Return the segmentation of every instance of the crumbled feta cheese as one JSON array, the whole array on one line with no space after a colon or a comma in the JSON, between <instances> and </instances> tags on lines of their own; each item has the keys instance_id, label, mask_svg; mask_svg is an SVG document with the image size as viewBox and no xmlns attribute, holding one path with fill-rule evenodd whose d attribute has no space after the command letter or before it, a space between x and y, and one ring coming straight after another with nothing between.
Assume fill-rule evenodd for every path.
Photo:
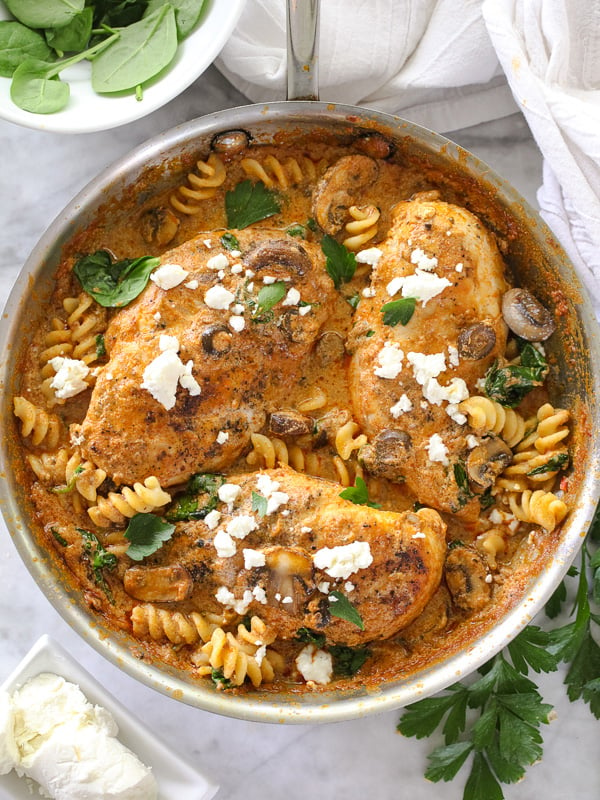
<instances>
[{"instance_id":1,"label":"crumbled feta cheese","mask_svg":"<svg viewBox=\"0 0 600 800\"><path fill-rule=\"evenodd\" d=\"M240 274L243 270L244 269L241 263L236 263L231 266L231 272L234 274Z\"/></svg>"},{"instance_id":2,"label":"crumbled feta cheese","mask_svg":"<svg viewBox=\"0 0 600 800\"><path fill-rule=\"evenodd\" d=\"M219 253L209 258L206 264L207 268L213 270L218 270L225 269L229 264L229 260L227 256L223 253Z\"/></svg>"},{"instance_id":3,"label":"crumbled feta cheese","mask_svg":"<svg viewBox=\"0 0 600 800\"><path fill-rule=\"evenodd\" d=\"M355 588L355 586L352 582L348 581L344 584L344 588L347 593L351 593Z\"/></svg>"},{"instance_id":4,"label":"crumbled feta cheese","mask_svg":"<svg viewBox=\"0 0 600 800\"><path fill-rule=\"evenodd\" d=\"M166 348L152 361L145 367L141 388L145 389L167 410L173 408L176 402L176 393L178 384L189 391L190 395L200 395L200 387L192 374L193 361L189 360L185 366L174 348L173 339L179 345L175 337L164 337L164 344Z\"/></svg>"},{"instance_id":5,"label":"crumbled feta cheese","mask_svg":"<svg viewBox=\"0 0 600 800\"><path fill-rule=\"evenodd\" d=\"M429 460L433 462L440 462L445 465L449 463L447 455L448 453L448 449L444 443L440 435L436 433L432 435L429 439L427 447Z\"/></svg>"},{"instance_id":6,"label":"crumbled feta cheese","mask_svg":"<svg viewBox=\"0 0 600 800\"><path fill-rule=\"evenodd\" d=\"M290 514L290 510L288 509L284 509L281 511L281 515L285 517L288 517Z\"/></svg>"},{"instance_id":7,"label":"crumbled feta cheese","mask_svg":"<svg viewBox=\"0 0 600 800\"><path fill-rule=\"evenodd\" d=\"M489 584L492 583L493 579L493 577L491 573L487 574L484 580L485 580L485 582Z\"/></svg>"},{"instance_id":8,"label":"crumbled feta cheese","mask_svg":"<svg viewBox=\"0 0 600 800\"><path fill-rule=\"evenodd\" d=\"M369 566L373 560L368 542L356 541L349 544L337 546L332 548L324 547L317 551L313 557L313 562L316 567L325 571L330 577L346 579L352 574Z\"/></svg>"},{"instance_id":9,"label":"crumbled feta cheese","mask_svg":"<svg viewBox=\"0 0 600 800\"><path fill-rule=\"evenodd\" d=\"M265 566L266 562L266 558L264 552L248 548L244 548L243 551L245 569L249 570L253 568Z\"/></svg>"},{"instance_id":10,"label":"crumbled feta cheese","mask_svg":"<svg viewBox=\"0 0 600 800\"><path fill-rule=\"evenodd\" d=\"M226 531L231 536L239 539L243 539L251 532L258 528L258 524L254 517L250 515L239 514L231 519L226 526Z\"/></svg>"},{"instance_id":11,"label":"crumbled feta cheese","mask_svg":"<svg viewBox=\"0 0 600 800\"><path fill-rule=\"evenodd\" d=\"M463 263L461 262L460 262L456 264L455 269L456 272L460 273L463 271L464 267Z\"/></svg>"},{"instance_id":12,"label":"crumbled feta cheese","mask_svg":"<svg viewBox=\"0 0 600 800\"><path fill-rule=\"evenodd\" d=\"M303 533L308 533L312 532L312 528L308 526L303 526L300 528L300 532Z\"/></svg>"},{"instance_id":13,"label":"crumbled feta cheese","mask_svg":"<svg viewBox=\"0 0 600 800\"><path fill-rule=\"evenodd\" d=\"M107 371L107 372L104 373L104 376L106 380L113 380L114 377L112 373Z\"/></svg>"},{"instance_id":14,"label":"crumbled feta cheese","mask_svg":"<svg viewBox=\"0 0 600 800\"><path fill-rule=\"evenodd\" d=\"M497 509L493 509L489 516L490 521L495 524L501 524L503 521L503 516L501 512Z\"/></svg>"},{"instance_id":15,"label":"crumbled feta cheese","mask_svg":"<svg viewBox=\"0 0 600 800\"><path fill-rule=\"evenodd\" d=\"M150 278L157 286L164 290L168 290L173 288L183 282L190 273L179 265L168 263L160 266L150 274Z\"/></svg>"},{"instance_id":16,"label":"crumbled feta cheese","mask_svg":"<svg viewBox=\"0 0 600 800\"><path fill-rule=\"evenodd\" d=\"M162 318L160 312L156 312L153 316L153 317L155 321L160 322Z\"/></svg>"},{"instance_id":17,"label":"crumbled feta cheese","mask_svg":"<svg viewBox=\"0 0 600 800\"><path fill-rule=\"evenodd\" d=\"M319 592L326 594L329 594L330 588L330 582L326 581L322 581L317 584L317 588Z\"/></svg>"},{"instance_id":18,"label":"crumbled feta cheese","mask_svg":"<svg viewBox=\"0 0 600 800\"><path fill-rule=\"evenodd\" d=\"M436 256L428 257L421 248L417 248L412 251L410 260L412 264L414 264L420 269L424 271L432 271L438 264L438 260Z\"/></svg>"},{"instance_id":19,"label":"crumbled feta cheese","mask_svg":"<svg viewBox=\"0 0 600 800\"><path fill-rule=\"evenodd\" d=\"M362 291L362 296L366 298L371 298L376 296L376 290L372 287L365 287Z\"/></svg>"},{"instance_id":20,"label":"crumbled feta cheese","mask_svg":"<svg viewBox=\"0 0 600 800\"><path fill-rule=\"evenodd\" d=\"M218 492L218 496L221 501L228 504L232 503L236 500L239 495L241 491L241 487L238 485L229 483L225 483L219 487Z\"/></svg>"},{"instance_id":21,"label":"crumbled feta cheese","mask_svg":"<svg viewBox=\"0 0 600 800\"><path fill-rule=\"evenodd\" d=\"M429 408L429 404L427 401L423 400L421 401L420 402L420 407L422 410L426 410Z\"/></svg>"},{"instance_id":22,"label":"crumbled feta cheese","mask_svg":"<svg viewBox=\"0 0 600 800\"><path fill-rule=\"evenodd\" d=\"M204 295L204 301L208 307L217 310L227 310L235 298L234 294L221 285L217 284L217 285L210 287Z\"/></svg>"},{"instance_id":23,"label":"crumbled feta cheese","mask_svg":"<svg viewBox=\"0 0 600 800\"><path fill-rule=\"evenodd\" d=\"M159 348L161 352L172 351L178 353L180 348L180 344L177 337L165 334L161 334L159 338Z\"/></svg>"},{"instance_id":24,"label":"crumbled feta cheese","mask_svg":"<svg viewBox=\"0 0 600 800\"><path fill-rule=\"evenodd\" d=\"M267 597L266 592L263 587L257 585L252 589L252 593L257 602L263 604L267 604Z\"/></svg>"},{"instance_id":25,"label":"crumbled feta cheese","mask_svg":"<svg viewBox=\"0 0 600 800\"><path fill-rule=\"evenodd\" d=\"M397 277L392 279L388 284L386 288L388 295L393 296L401 290L402 296L415 298L423 303L423 307L433 298L440 294L447 287L452 285L450 281L445 277L441 277L434 273L426 272L417 268L414 274L403 277Z\"/></svg>"},{"instance_id":26,"label":"crumbled feta cheese","mask_svg":"<svg viewBox=\"0 0 600 800\"><path fill-rule=\"evenodd\" d=\"M180 377L179 382L182 388L186 389L191 396L198 396L201 392L200 386L192 374L193 364L193 360L189 360L184 366L184 369Z\"/></svg>"},{"instance_id":27,"label":"crumbled feta cheese","mask_svg":"<svg viewBox=\"0 0 600 800\"><path fill-rule=\"evenodd\" d=\"M245 327L245 320L243 316L237 315L233 315L229 318L228 322L231 328L236 332L241 332Z\"/></svg>"},{"instance_id":28,"label":"crumbled feta cheese","mask_svg":"<svg viewBox=\"0 0 600 800\"><path fill-rule=\"evenodd\" d=\"M241 303L236 303L231 306L231 312L236 315L243 315L243 314L245 310L245 306Z\"/></svg>"},{"instance_id":29,"label":"crumbled feta cheese","mask_svg":"<svg viewBox=\"0 0 600 800\"><path fill-rule=\"evenodd\" d=\"M299 307L298 312L300 316L304 316L310 312L312 308L311 304L307 304L307 305Z\"/></svg>"},{"instance_id":30,"label":"crumbled feta cheese","mask_svg":"<svg viewBox=\"0 0 600 800\"><path fill-rule=\"evenodd\" d=\"M453 403L449 403L446 408L446 412L451 419L458 425L462 425L466 424L467 420L467 416L462 413L459 409L458 404Z\"/></svg>"},{"instance_id":31,"label":"crumbled feta cheese","mask_svg":"<svg viewBox=\"0 0 600 800\"><path fill-rule=\"evenodd\" d=\"M375 267L378 265L380 259L383 254L382 250L376 247L372 247L367 249L359 251L356 255L356 261L359 263L365 263Z\"/></svg>"},{"instance_id":32,"label":"crumbled feta cheese","mask_svg":"<svg viewBox=\"0 0 600 800\"><path fill-rule=\"evenodd\" d=\"M317 648L312 644L308 644L301 650L296 659L296 665L300 673L305 680L324 685L330 683L333 672L333 660L331 654L323 650Z\"/></svg>"},{"instance_id":33,"label":"crumbled feta cheese","mask_svg":"<svg viewBox=\"0 0 600 800\"><path fill-rule=\"evenodd\" d=\"M413 534L411 538L414 539L425 539L426 537L425 533L421 532L415 532L417 533Z\"/></svg>"},{"instance_id":34,"label":"crumbled feta cheese","mask_svg":"<svg viewBox=\"0 0 600 800\"><path fill-rule=\"evenodd\" d=\"M436 378L430 378L423 386L423 395L427 401L435 405L440 405L444 401L451 403L456 405L469 397L468 387L463 379L454 377L446 386L441 385Z\"/></svg>"},{"instance_id":35,"label":"crumbled feta cheese","mask_svg":"<svg viewBox=\"0 0 600 800\"><path fill-rule=\"evenodd\" d=\"M267 499L272 493L277 491L280 486L279 482L272 480L268 474L264 473L259 473L256 479L256 485L259 492Z\"/></svg>"},{"instance_id":36,"label":"crumbled feta cheese","mask_svg":"<svg viewBox=\"0 0 600 800\"><path fill-rule=\"evenodd\" d=\"M390 408L390 415L396 419L400 417L403 413L411 411L413 409L413 405L409 397L404 393L400 398L397 403Z\"/></svg>"},{"instance_id":37,"label":"crumbled feta cheese","mask_svg":"<svg viewBox=\"0 0 600 800\"><path fill-rule=\"evenodd\" d=\"M283 492L276 491L271 494L268 498L267 502L266 515L269 515L276 512L280 507L289 501L289 495Z\"/></svg>"},{"instance_id":38,"label":"crumbled feta cheese","mask_svg":"<svg viewBox=\"0 0 600 800\"><path fill-rule=\"evenodd\" d=\"M293 598L290 596L286 596L281 599L282 604L288 604L293 603Z\"/></svg>"},{"instance_id":39,"label":"crumbled feta cheese","mask_svg":"<svg viewBox=\"0 0 600 800\"><path fill-rule=\"evenodd\" d=\"M185 287L191 290L195 290L198 288L199 284L198 280L194 279L184 284Z\"/></svg>"},{"instance_id":40,"label":"crumbled feta cheese","mask_svg":"<svg viewBox=\"0 0 600 800\"><path fill-rule=\"evenodd\" d=\"M402 370L402 362L404 357L404 353L397 343L386 342L383 348L379 351L378 358L379 367L374 368L374 374L379 377L387 379L395 379Z\"/></svg>"},{"instance_id":41,"label":"crumbled feta cheese","mask_svg":"<svg viewBox=\"0 0 600 800\"><path fill-rule=\"evenodd\" d=\"M415 352L409 352L407 355L408 362L412 365L415 379L421 386L425 385L431 378L437 377L440 373L446 369L445 353L440 353L426 354Z\"/></svg>"},{"instance_id":42,"label":"crumbled feta cheese","mask_svg":"<svg viewBox=\"0 0 600 800\"><path fill-rule=\"evenodd\" d=\"M228 441L229 437L229 432L225 431L219 431L219 432L216 439L217 443L221 445Z\"/></svg>"},{"instance_id":43,"label":"crumbled feta cheese","mask_svg":"<svg viewBox=\"0 0 600 800\"><path fill-rule=\"evenodd\" d=\"M476 381L475 385L478 390L483 391L485 390L486 380L485 376L483 376Z\"/></svg>"},{"instance_id":44,"label":"crumbled feta cheese","mask_svg":"<svg viewBox=\"0 0 600 800\"><path fill-rule=\"evenodd\" d=\"M255 276L255 272L254 271L250 269L246 269L244 273L245 277L249 278L250 279L254 277Z\"/></svg>"},{"instance_id":45,"label":"crumbled feta cheese","mask_svg":"<svg viewBox=\"0 0 600 800\"><path fill-rule=\"evenodd\" d=\"M249 282L246 287L247 291L251 294L254 290L254 282Z\"/></svg>"},{"instance_id":46,"label":"crumbled feta cheese","mask_svg":"<svg viewBox=\"0 0 600 800\"><path fill-rule=\"evenodd\" d=\"M252 592L249 590L245 590L241 600L237 600L231 590L224 586L220 586L216 593L215 597L219 603L236 611L236 613L244 615L254 598Z\"/></svg>"},{"instance_id":47,"label":"crumbled feta cheese","mask_svg":"<svg viewBox=\"0 0 600 800\"><path fill-rule=\"evenodd\" d=\"M232 258L239 258L241 255L241 251L237 249L232 249L234 250L230 250L230 254Z\"/></svg>"},{"instance_id":48,"label":"crumbled feta cheese","mask_svg":"<svg viewBox=\"0 0 600 800\"><path fill-rule=\"evenodd\" d=\"M289 306L296 305L300 302L301 298L300 292L294 287L291 286L282 302L282 306Z\"/></svg>"},{"instance_id":49,"label":"crumbled feta cheese","mask_svg":"<svg viewBox=\"0 0 600 800\"><path fill-rule=\"evenodd\" d=\"M254 655L254 658L259 668L266 655L266 645L264 644L257 649Z\"/></svg>"},{"instance_id":50,"label":"crumbled feta cheese","mask_svg":"<svg viewBox=\"0 0 600 800\"><path fill-rule=\"evenodd\" d=\"M458 349L452 345L448 345L449 363L453 366L458 366L460 362Z\"/></svg>"},{"instance_id":51,"label":"crumbled feta cheese","mask_svg":"<svg viewBox=\"0 0 600 800\"><path fill-rule=\"evenodd\" d=\"M214 509L204 517L204 522L210 530L214 530L218 525L221 517L221 513L218 510Z\"/></svg>"},{"instance_id":52,"label":"crumbled feta cheese","mask_svg":"<svg viewBox=\"0 0 600 800\"><path fill-rule=\"evenodd\" d=\"M233 539L229 533L223 530L219 530L215 535L213 543L219 557L224 558L230 558L236 554L236 545Z\"/></svg>"},{"instance_id":53,"label":"crumbled feta cheese","mask_svg":"<svg viewBox=\"0 0 600 800\"><path fill-rule=\"evenodd\" d=\"M478 446L479 442L477 438L477 437L472 434L468 434L466 437L466 442L467 446L469 449L473 449Z\"/></svg>"},{"instance_id":54,"label":"crumbled feta cheese","mask_svg":"<svg viewBox=\"0 0 600 800\"><path fill-rule=\"evenodd\" d=\"M206 239L202 241L207 249L211 249L212 248L212 244L210 239Z\"/></svg>"},{"instance_id":55,"label":"crumbled feta cheese","mask_svg":"<svg viewBox=\"0 0 600 800\"><path fill-rule=\"evenodd\" d=\"M48 361L56 373L52 379L50 385L58 399L68 399L80 393L88 388L88 384L85 379L89 375L90 371L89 367L81 360L57 356Z\"/></svg>"},{"instance_id":56,"label":"crumbled feta cheese","mask_svg":"<svg viewBox=\"0 0 600 800\"><path fill-rule=\"evenodd\" d=\"M276 282L277 278L273 276L263 276L262 281L263 279L263 284L268 285L272 284Z\"/></svg>"}]
</instances>

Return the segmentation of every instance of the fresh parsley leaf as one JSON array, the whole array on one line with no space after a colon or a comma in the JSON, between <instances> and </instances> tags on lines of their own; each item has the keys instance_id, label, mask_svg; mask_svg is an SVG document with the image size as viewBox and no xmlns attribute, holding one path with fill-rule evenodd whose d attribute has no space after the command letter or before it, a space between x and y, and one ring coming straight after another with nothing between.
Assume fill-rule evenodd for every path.
<instances>
[{"instance_id":1,"label":"fresh parsley leaf","mask_svg":"<svg viewBox=\"0 0 600 800\"><path fill-rule=\"evenodd\" d=\"M536 673L548 673L556 671L558 667L558 661L547 649L550 642L550 634L539 627L534 625L529 625L507 646L514 667L523 674L528 674L528 666Z\"/></svg>"},{"instance_id":2,"label":"fresh parsley leaf","mask_svg":"<svg viewBox=\"0 0 600 800\"><path fill-rule=\"evenodd\" d=\"M325 646L326 638L325 634L320 633L306 627L301 627L296 633L295 638L299 641L306 644L314 644L318 649L322 649Z\"/></svg>"},{"instance_id":3,"label":"fresh parsley leaf","mask_svg":"<svg viewBox=\"0 0 600 800\"><path fill-rule=\"evenodd\" d=\"M567 452L562 452L554 455L545 463L527 472L527 476L532 476L557 471L566 465L569 459Z\"/></svg>"},{"instance_id":4,"label":"fresh parsley leaf","mask_svg":"<svg viewBox=\"0 0 600 800\"><path fill-rule=\"evenodd\" d=\"M105 307L124 307L133 300L143 291L147 284L151 273L160 263L160 258L145 256L134 259L125 259L113 262L112 257L107 251L100 250L82 257L75 264L73 271L85 291L89 294L101 305Z\"/></svg>"},{"instance_id":5,"label":"fresh parsley leaf","mask_svg":"<svg viewBox=\"0 0 600 800\"><path fill-rule=\"evenodd\" d=\"M450 694L427 698L416 702L407 706L397 725L397 729L402 735L419 739L431 736L447 714L455 705L459 696L463 698L467 698L467 688L459 684L455 684L448 689Z\"/></svg>"},{"instance_id":6,"label":"fresh parsley leaf","mask_svg":"<svg viewBox=\"0 0 600 800\"><path fill-rule=\"evenodd\" d=\"M266 498L262 495L254 491L253 490L251 495L252 501L252 511L258 513L259 517L263 517L266 515L268 502Z\"/></svg>"},{"instance_id":7,"label":"fresh parsley leaf","mask_svg":"<svg viewBox=\"0 0 600 800\"><path fill-rule=\"evenodd\" d=\"M353 310L356 310L360 301L360 296L358 292L350 296L345 297L346 300Z\"/></svg>"},{"instance_id":8,"label":"fresh parsley leaf","mask_svg":"<svg viewBox=\"0 0 600 800\"><path fill-rule=\"evenodd\" d=\"M452 744L436 748L428 757L429 764L425 773L425 777L432 782L449 781L453 779L463 765L473 749L473 745L469 742L456 742Z\"/></svg>"},{"instance_id":9,"label":"fresh parsley leaf","mask_svg":"<svg viewBox=\"0 0 600 800\"><path fill-rule=\"evenodd\" d=\"M257 315L270 312L276 304L280 302L285 297L287 289L285 284L282 280L275 283L263 286L260 290L257 297L257 307L255 313Z\"/></svg>"},{"instance_id":10,"label":"fresh parsley leaf","mask_svg":"<svg viewBox=\"0 0 600 800\"><path fill-rule=\"evenodd\" d=\"M229 232L227 232L220 237L220 241L222 245L226 250L231 251L239 251L241 250L239 241L235 235Z\"/></svg>"},{"instance_id":11,"label":"fresh parsley leaf","mask_svg":"<svg viewBox=\"0 0 600 800\"><path fill-rule=\"evenodd\" d=\"M357 475L354 487L348 487L338 494L340 497L349 501L355 504L364 505L376 509L381 508L381 505L370 501L368 495L368 491L367 486L363 478Z\"/></svg>"},{"instance_id":12,"label":"fresh parsley leaf","mask_svg":"<svg viewBox=\"0 0 600 800\"><path fill-rule=\"evenodd\" d=\"M130 544L126 552L128 556L134 560L139 561L152 554L161 547L163 543L171 538L175 530L175 525L164 521L153 513L138 513L132 517L124 534L125 538L129 539Z\"/></svg>"},{"instance_id":13,"label":"fresh parsley leaf","mask_svg":"<svg viewBox=\"0 0 600 800\"><path fill-rule=\"evenodd\" d=\"M501 788L496 778L492 772L486 759L482 753L474 753L472 769L466 784L463 800L482 800L483 797L487 800L504 800L504 796Z\"/></svg>"},{"instance_id":14,"label":"fresh parsley leaf","mask_svg":"<svg viewBox=\"0 0 600 800\"><path fill-rule=\"evenodd\" d=\"M208 513L216 508L218 503L218 490L226 480L223 475L216 473L195 473L188 481L185 492L176 499L169 508L165 516L169 522L176 522L191 519L204 519ZM205 495L209 496L204 503L200 506L200 498Z\"/></svg>"},{"instance_id":15,"label":"fresh parsley leaf","mask_svg":"<svg viewBox=\"0 0 600 800\"><path fill-rule=\"evenodd\" d=\"M416 305L416 298L412 297L402 297L402 298L386 303L381 307L380 312L384 313L383 322L385 325L393 327L399 324L406 326L411 319L414 313Z\"/></svg>"},{"instance_id":16,"label":"fresh parsley leaf","mask_svg":"<svg viewBox=\"0 0 600 800\"><path fill-rule=\"evenodd\" d=\"M240 182L233 190L227 192L225 196L225 205L228 227L238 229L242 229L280 212L280 205L276 193L269 189L260 181L253 183L250 179Z\"/></svg>"},{"instance_id":17,"label":"fresh parsley leaf","mask_svg":"<svg viewBox=\"0 0 600 800\"><path fill-rule=\"evenodd\" d=\"M357 626L360 630L364 630L364 624L362 619L357 610L347 597L337 590L332 590L328 596L329 602L329 608L331 616L337 617Z\"/></svg>"},{"instance_id":18,"label":"fresh parsley leaf","mask_svg":"<svg viewBox=\"0 0 600 800\"><path fill-rule=\"evenodd\" d=\"M328 649L333 658L333 670L334 674L342 677L352 677L357 673L372 654L372 651L363 646L359 647L351 647L344 645L331 645Z\"/></svg>"},{"instance_id":19,"label":"fresh parsley leaf","mask_svg":"<svg viewBox=\"0 0 600 800\"><path fill-rule=\"evenodd\" d=\"M321 242L321 248L326 258L326 270L333 281L335 288L339 289L342 284L349 282L353 278L356 268L356 258L354 253L350 251L333 237L327 234L323 238Z\"/></svg>"}]
</instances>

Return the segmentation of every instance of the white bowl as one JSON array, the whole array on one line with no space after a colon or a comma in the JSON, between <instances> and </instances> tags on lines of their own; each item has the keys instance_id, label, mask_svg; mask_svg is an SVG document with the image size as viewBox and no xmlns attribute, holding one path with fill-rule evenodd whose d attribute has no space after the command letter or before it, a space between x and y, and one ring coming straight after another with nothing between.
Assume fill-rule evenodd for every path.
<instances>
[{"instance_id":1,"label":"white bowl","mask_svg":"<svg viewBox=\"0 0 600 800\"><path fill-rule=\"evenodd\" d=\"M147 730L144 725L110 694L57 643L45 634L34 645L21 662L2 684L0 688L12 693L29 679L43 672L54 673L79 686L88 700L107 709L113 716L119 728L118 739L139 757L144 764L151 767L159 788L158 800L209 800L214 797L219 787L182 758L178 753ZM35 795L29 787L34 783L24 778L19 778L14 771L0 777L0 800L30 800Z\"/></svg>"},{"instance_id":2,"label":"white bowl","mask_svg":"<svg viewBox=\"0 0 600 800\"><path fill-rule=\"evenodd\" d=\"M58 133L83 133L111 129L143 117L159 108L177 96L195 81L217 57L233 30L241 14L245 0L206 0L200 21L194 30L179 46L174 60L163 75L145 88L142 101L136 100L134 93L124 96L99 95L92 90L90 77L92 68L89 62L82 62L64 71L62 78L70 84L70 100L65 110L51 114L36 114L22 110L11 101L10 94L11 78L0 77L0 118L29 128ZM2 4L0 8L0 20L12 19Z\"/></svg>"}]
</instances>

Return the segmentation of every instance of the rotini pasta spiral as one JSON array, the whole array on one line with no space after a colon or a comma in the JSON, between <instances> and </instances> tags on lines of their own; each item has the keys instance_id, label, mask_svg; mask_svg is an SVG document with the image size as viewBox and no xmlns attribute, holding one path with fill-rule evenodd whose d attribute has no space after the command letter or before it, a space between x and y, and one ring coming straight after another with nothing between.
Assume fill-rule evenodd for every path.
<instances>
[{"instance_id":1,"label":"rotini pasta spiral","mask_svg":"<svg viewBox=\"0 0 600 800\"><path fill-rule=\"evenodd\" d=\"M67 322L71 335L72 350L71 357L82 361L88 366L99 359L102 350L98 345L98 338L105 331L107 324L107 314L105 309L93 300L89 294L83 293L77 297L65 298L63 302L63 306L68 315Z\"/></svg>"},{"instance_id":2,"label":"rotini pasta spiral","mask_svg":"<svg viewBox=\"0 0 600 800\"><path fill-rule=\"evenodd\" d=\"M343 244L348 250L357 251L377 235L377 224L380 217L380 211L374 206L369 205L365 206L350 206L349 211L352 220L345 225L345 229L349 236L343 240Z\"/></svg>"},{"instance_id":3,"label":"rotini pasta spiral","mask_svg":"<svg viewBox=\"0 0 600 800\"><path fill-rule=\"evenodd\" d=\"M214 632L224 620L216 615L208 614L203 615L198 612L193 611L188 614L159 608L149 603L134 606L131 613L131 620L134 635L138 637L149 637L157 642L166 639L174 644L184 644L191 645L196 644L200 641L205 642L209 641Z\"/></svg>"},{"instance_id":4,"label":"rotini pasta spiral","mask_svg":"<svg viewBox=\"0 0 600 800\"><path fill-rule=\"evenodd\" d=\"M288 158L282 162L273 155L267 155L261 163L255 158L245 158L240 161L240 165L247 176L258 181L262 181L267 188L277 187L284 190L308 181L314 181L326 165L321 162L316 163L306 156L295 158Z\"/></svg>"},{"instance_id":5,"label":"rotini pasta spiral","mask_svg":"<svg viewBox=\"0 0 600 800\"><path fill-rule=\"evenodd\" d=\"M61 422L55 415L49 414L43 409L35 405L22 396L17 396L13 398L14 415L21 420L21 434L23 438L31 437L31 444L35 446L44 445L49 451L57 447L61 431Z\"/></svg>"},{"instance_id":6,"label":"rotini pasta spiral","mask_svg":"<svg viewBox=\"0 0 600 800\"><path fill-rule=\"evenodd\" d=\"M218 190L226 180L226 169L222 160L216 154L211 153L206 161L197 160L196 167L200 175L190 172L187 176L188 186L184 184L179 186L170 196L171 205L178 211L187 215L194 215L200 212L202 208L202 202L215 196Z\"/></svg>"},{"instance_id":7,"label":"rotini pasta spiral","mask_svg":"<svg viewBox=\"0 0 600 800\"><path fill-rule=\"evenodd\" d=\"M335 447L339 457L345 461L349 459L354 450L358 450L367 443L367 436L363 434L356 435L359 429L358 424L351 420L340 427L337 432L335 438Z\"/></svg>"},{"instance_id":8,"label":"rotini pasta spiral","mask_svg":"<svg viewBox=\"0 0 600 800\"><path fill-rule=\"evenodd\" d=\"M296 408L302 413L306 413L323 408L327 404L328 398L326 392L318 386L314 386L307 396L298 402Z\"/></svg>"},{"instance_id":9,"label":"rotini pasta spiral","mask_svg":"<svg viewBox=\"0 0 600 800\"><path fill-rule=\"evenodd\" d=\"M532 491L528 489L520 493L512 493L508 495L508 504L515 517L521 521L539 525L547 531L552 531L565 517L568 509L565 503L553 493L542 490Z\"/></svg>"},{"instance_id":10,"label":"rotini pasta spiral","mask_svg":"<svg viewBox=\"0 0 600 800\"><path fill-rule=\"evenodd\" d=\"M27 460L32 470L40 482L48 486L55 486L59 484L64 480L67 463L69 459L69 451L65 448L61 448L57 451L53 452L46 452L39 455L27 454Z\"/></svg>"},{"instance_id":11,"label":"rotini pasta spiral","mask_svg":"<svg viewBox=\"0 0 600 800\"><path fill-rule=\"evenodd\" d=\"M467 416L469 425L475 430L481 433L493 433L500 436L511 448L515 447L523 438L527 429L527 423L521 415L513 409L504 407L499 403L487 397L474 395L461 402L459 406L459 411Z\"/></svg>"},{"instance_id":12,"label":"rotini pasta spiral","mask_svg":"<svg viewBox=\"0 0 600 800\"><path fill-rule=\"evenodd\" d=\"M251 435L252 449L246 458L248 464L272 469L278 464L288 465L299 472L305 472L309 474L318 474L318 459L315 453L305 450L294 444L287 445L282 439L255 433Z\"/></svg>"},{"instance_id":13,"label":"rotini pasta spiral","mask_svg":"<svg viewBox=\"0 0 600 800\"><path fill-rule=\"evenodd\" d=\"M80 496L84 498L88 503L97 503L97 490L106 478L106 472L98 468L90 461L83 461L79 451L75 451L68 460L65 469L65 478L67 486L73 484L74 488Z\"/></svg>"},{"instance_id":14,"label":"rotini pasta spiral","mask_svg":"<svg viewBox=\"0 0 600 800\"><path fill-rule=\"evenodd\" d=\"M552 450L556 449L557 445L569 436L569 429L566 424L570 417L570 412L564 409L554 408L551 404L547 403L540 407L537 413L538 423L536 433L535 448L540 453L547 453Z\"/></svg>"},{"instance_id":15,"label":"rotini pasta spiral","mask_svg":"<svg viewBox=\"0 0 600 800\"><path fill-rule=\"evenodd\" d=\"M88 513L93 522L100 527L108 527L112 524L123 524L124 521L138 513L149 513L165 505L170 502L171 496L161 488L157 477L151 476L142 483L135 483L133 488L125 487L119 493L110 492L107 498L98 496L96 505L88 508Z\"/></svg>"}]
</instances>

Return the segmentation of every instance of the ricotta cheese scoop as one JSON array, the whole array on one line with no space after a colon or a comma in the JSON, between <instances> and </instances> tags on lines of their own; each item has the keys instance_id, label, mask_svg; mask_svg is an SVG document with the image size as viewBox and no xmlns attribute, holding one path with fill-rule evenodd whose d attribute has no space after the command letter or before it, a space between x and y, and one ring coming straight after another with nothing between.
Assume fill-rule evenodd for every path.
<instances>
[{"instance_id":1,"label":"ricotta cheese scoop","mask_svg":"<svg viewBox=\"0 0 600 800\"><path fill-rule=\"evenodd\" d=\"M54 674L43 673L31 679L12 694L0 693L0 775L15 769L20 776L26 775L39 783L41 795L56 800L157 800L157 785L151 771L117 739L118 727L112 715L103 707L91 705L77 686Z\"/></svg>"}]
</instances>

